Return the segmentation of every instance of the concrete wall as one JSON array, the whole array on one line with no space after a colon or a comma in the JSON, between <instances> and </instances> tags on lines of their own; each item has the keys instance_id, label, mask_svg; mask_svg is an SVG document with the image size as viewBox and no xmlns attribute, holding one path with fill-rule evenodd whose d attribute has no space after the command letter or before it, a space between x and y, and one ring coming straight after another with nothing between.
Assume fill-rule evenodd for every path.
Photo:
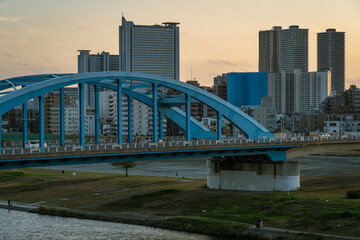
<instances>
[{"instance_id":1,"label":"concrete wall","mask_svg":"<svg viewBox=\"0 0 360 240\"><path fill-rule=\"evenodd\" d=\"M208 160L207 165L208 169L207 180L207 186L211 189L243 190L250 191L287 191L298 190L300 187L300 165L298 161L294 162L261 163L223 162L216 160Z\"/></svg>"}]
</instances>

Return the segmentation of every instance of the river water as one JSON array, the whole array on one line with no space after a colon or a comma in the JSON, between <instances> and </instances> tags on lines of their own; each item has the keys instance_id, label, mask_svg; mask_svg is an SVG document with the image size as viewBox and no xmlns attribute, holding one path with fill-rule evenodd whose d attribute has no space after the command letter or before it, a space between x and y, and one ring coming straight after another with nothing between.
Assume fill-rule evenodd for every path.
<instances>
[{"instance_id":1,"label":"river water","mask_svg":"<svg viewBox=\"0 0 360 240\"><path fill-rule=\"evenodd\" d=\"M129 174L141 175L158 176L180 177L191 178L206 178L207 171L206 164L206 158L194 158L192 159L182 159L154 161L138 161L137 166L129 170ZM344 157L314 156L306 156L294 159L300 161L300 169L301 176L310 176L336 174L344 174L360 172L360 158ZM71 165L62 166L46 167L43 168L52 169L70 171L103 172L101 173L124 173L123 169L117 169L108 164L99 163L97 164Z\"/></svg>"},{"instance_id":2,"label":"river water","mask_svg":"<svg viewBox=\"0 0 360 240\"><path fill-rule=\"evenodd\" d=\"M121 239L137 240L174 239L183 240L191 239L198 240L213 239L207 236L176 231L167 230L156 228L116 223L89 220L72 218L67 218L34 214L23 212L4 209L0 209L0 240L26 240L57 239L61 240L65 239L70 240L95 239L100 240Z\"/></svg>"}]
</instances>

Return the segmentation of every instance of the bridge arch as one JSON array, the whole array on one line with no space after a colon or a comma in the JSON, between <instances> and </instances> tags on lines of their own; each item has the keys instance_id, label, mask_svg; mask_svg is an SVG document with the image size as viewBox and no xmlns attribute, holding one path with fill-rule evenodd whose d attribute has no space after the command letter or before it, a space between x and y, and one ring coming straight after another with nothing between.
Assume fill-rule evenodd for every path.
<instances>
[{"instance_id":1,"label":"bridge arch","mask_svg":"<svg viewBox=\"0 0 360 240\"><path fill-rule=\"evenodd\" d=\"M109 72L96 72L75 74L41 75L19 77L0 82L0 90L17 86L26 86L21 88L0 96L0 115L20 105L25 103L29 100L41 96L49 92L57 90L73 84L92 84L109 87L117 91L124 86L120 91L126 95L131 96L148 105L153 107L154 116L159 112L163 113L171 119L177 119L176 121L181 127L186 129L187 135L190 135L190 129L194 130L199 129L198 135L208 133L207 138L216 136L211 134L200 124L196 120L191 118L189 109L192 98L209 106L217 112L218 123L221 122L221 117L224 117L237 127L249 138L274 137L271 133L256 121L228 102L206 91L191 85L175 80L164 77L134 72L125 72L111 71ZM177 107L171 106L169 99L158 99L158 95L154 93L158 87L170 88L178 91L184 94L183 99L186 105L186 112L180 111ZM143 82L151 85L153 89L153 94L152 98L143 93L137 92L125 87L125 80L131 80ZM118 85L109 82L109 80L114 80L118 82ZM222 126L218 124L218 130ZM155 132L158 131L156 126Z\"/></svg>"}]
</instances>

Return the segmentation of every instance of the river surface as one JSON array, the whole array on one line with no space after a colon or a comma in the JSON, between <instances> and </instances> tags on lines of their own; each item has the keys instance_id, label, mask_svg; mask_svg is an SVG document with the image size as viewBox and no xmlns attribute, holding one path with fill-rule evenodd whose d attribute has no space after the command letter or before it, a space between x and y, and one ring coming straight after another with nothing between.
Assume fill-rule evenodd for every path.
<instances>
[{"instance_id":1,"label":"river surface","mask_svg":"<svg viewBox=\"0 0 360 240\"><path fill-rule=\"evenodd\" d=\"M4 209L0 209L0 240L28 240L57 239L61 240L65 239L70 240L83 240L95 239L99 240L122 239L136 240L175 239L182 240L189 239L198 240L213 239L207 236L176 231L167 230L149 227L116 223L98 221L72 218L67 218L52 216L41 215L23 212Z\"/></svg>"},{"instance_id":2,"label":"river surface","mask_svg":"<svg viewBox=\"0 0 360 240\"><path fill-rule=\"evenodd\" d=\"M137 166L129 170L129 174L139 175L160 176L195 178L206 178L207 173L206 158L194 158L192 159L182 159L154 161L138 161ZM312 156L305 156L292 160L300 160L301 176L310 176L336 174L344 174L360 172L360 158L346 157L313 156ZM52 169L70 171L101 172L104 173L124 173L124 170L115 168L109 164L99 163L97 164L71 165L62 166L46 167L43 168Z\"/></svg>"}]
</instances>

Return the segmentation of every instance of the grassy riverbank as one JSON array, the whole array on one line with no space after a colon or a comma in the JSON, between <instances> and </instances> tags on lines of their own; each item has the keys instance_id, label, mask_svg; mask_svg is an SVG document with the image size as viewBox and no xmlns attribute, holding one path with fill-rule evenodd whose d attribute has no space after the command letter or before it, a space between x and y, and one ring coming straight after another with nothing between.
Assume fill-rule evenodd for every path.
<instances>
[{"instance_id":1,"label":"grassy riverbank","mask_svg":"<svg viewBox=\"0 0 360 240\"><path fill-rule=\"evenodd\" d=\"M346 199L346 191L360 189L360 174L313 177L304 177L301 184L302 189L296 192L284 193L277 192L263 193L210 190L205 187L206 179L188 179L163 177L133 176L125 177L121 174L110 174L78 172L75 178L70 171L62 174L58 171L38 169L19 169L17 170L0 170L0 200L11 200L16 202L33 203L43 206L39 211L48 214L141 224L181 230L226 236L237 236L243 233L245 229L252 225L260 218L264 221L264 225L272 227L356 237L360 237L360 199ZM309 235L305 237L297 236L301 239L310 239Z\"/></svg>"}]
</instances>

